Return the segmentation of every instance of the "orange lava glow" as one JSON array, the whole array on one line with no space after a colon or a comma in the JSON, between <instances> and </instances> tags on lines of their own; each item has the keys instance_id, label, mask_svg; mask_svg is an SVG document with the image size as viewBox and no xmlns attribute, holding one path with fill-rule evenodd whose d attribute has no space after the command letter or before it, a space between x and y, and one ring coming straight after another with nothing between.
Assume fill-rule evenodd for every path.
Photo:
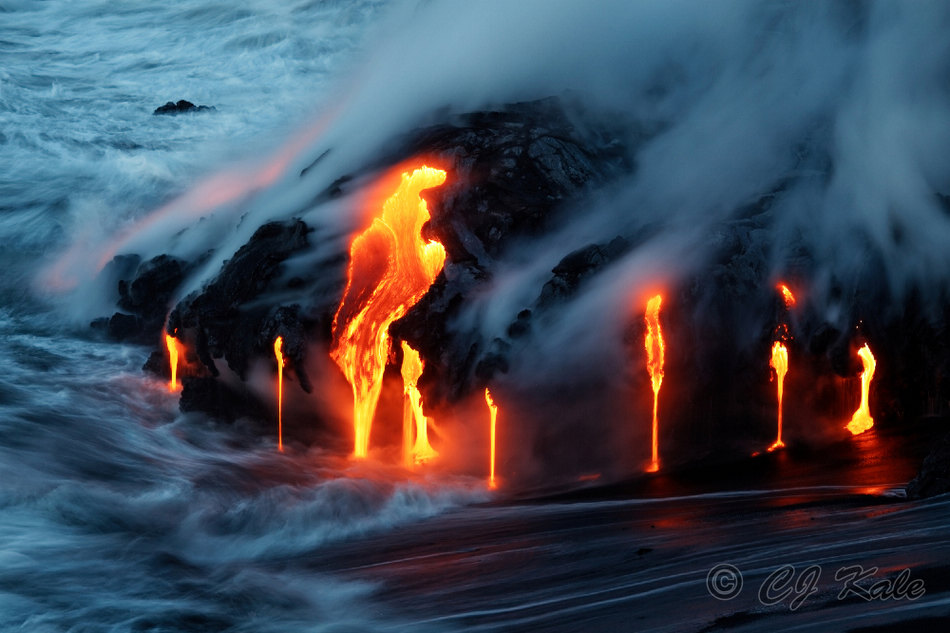
<instances>
[{"instance_id":1,"label":"orange lava glow","mask_svg":"<svg viewBox=\"0 0 950 633\"><path fill-rule=\"evenodd\" d=\"M283 453L282 434L282 413L283 369L286 363L282 353L282 345L283 341L281 336L277 336L274 342L274 351L277 363L278 373L278 384L277 388L278 406L278 450Z\"/></svg>"},{"instance_id":2,"label":"orange lava glow","mask_svg":"<svg viewBox=\"0 0 950 633\"><path fill-rule=\"evenodd\" d=\"M869 388L876 366L876 362L869 347L866 343L858 352L863 364L864 369L861 375L861 400L860 405L853 415L851 420L846 427L853 435L858 435L873 427L874 422L869 410Z\"/></svg>"},{"instance_id":3,"label":"orange lava glow","mask_svg":"<svg viewBox=\"0 0 950 633\"><path fill-rule=\"evenodd\" d=\"M404 388L403 452L404 464L410 467L414 465L421 464L438 456L437 452L431 447L428 440L427 431L430 420L423 413L421 395L416 384L423 373L424 365L418 352L403 341L401 345L403 353L403 362L401 370ZM413 431L415 431L415 439L413 443Z\"/></svg>"},{"instance_id":4,"label":"orange lava glow","mask_svg":"<svg viewBox=\"0 0 950 633\"><path fill-rule=\"evenodd\" d=\"M493 489L497 487L497 483L495 477L496 436L497 406L494 402L492 397L488 388L485 388L485 397L490 413L490 462L489 479L488 483L489 487Z\"/></svg>"},{"instance_id":5,"label":"orange lava glow","mask_svg":"<svg viewBox=\"0 0 950 633\"><path fill-rule=\"evenodd\" d=\"M356 237L351 244L347 286L333 322L333 342L330 354L350 383L354 398L354 456L360 458L367 456L371 428L382 385L383 374L390 349L389 325L404 315L426 293L445 263L445 250L440 242L422 240L421 229L430 217L426 203L420 196L420 191L443 184L446 178L445 171L424 166L409 172L403 172L397 188L383 204L382 212L365 231Z\"/></svg>"},{"instance_id":6,"label":"orange lava glow","mask_svg":"<svg viewBox=\"0 0 950 633\"><path fill-rule=\"evenodd\" d=\"M788 351L785 345L778 341L773 344L770 362L771 367L775 372L777 383L777 400L778 404L777 425L777 439L768 449L770 452L785 446L782 440L783 410L783 389L784 379L788 369Z\"/></svg>"},{"instance_id":7,"label":"orange lava glow","mask_svg":"<svg viewBox=\"0 0 950 633\"><path fill-rule=\"evenodd\" d=\"M787 308L791 308L796 304L796 300L793 294L789 288L784 284L781 283L776 286L777 290L781 293L784 301Z\"/></svg>"},{"instance_id":8,"label":"orange lava glow","mask_svg":"<svg viewBox=\"0 0 950 633\"><path fill-rule=\"evenodd\" d=\"M170 392L176 391L179 387L177 379L177 374L180 352L180 344L176 338L166 333L165 336L165 342L169 357L169 363L171 376L168 388Z\"/></svg>"},{"instance_id":9,"label":"orange lava glow","mask_svg":"<svg viewBox=\"0 0 950 633\"><path fill-rule=\"evenodd\" d=\"M647 472L657 472L659 468L658 443L658 397L664 374L664 363L665 345L659 320L659 313L663 296L657 294L648 301L645 318L647 329L645 340L645 346L647 354L647 368L651 378L654 397L652 427L652 457Z\"/></svg>"}]
</instances>

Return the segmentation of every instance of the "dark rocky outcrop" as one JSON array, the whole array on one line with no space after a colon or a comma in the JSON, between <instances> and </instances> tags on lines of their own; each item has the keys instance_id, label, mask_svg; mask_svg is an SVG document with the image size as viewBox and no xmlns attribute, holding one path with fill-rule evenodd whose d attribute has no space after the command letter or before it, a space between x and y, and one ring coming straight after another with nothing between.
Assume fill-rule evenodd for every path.
<instances>
[{"instance_id":1,"label":"dark rocky outcrop","mask_svg":"<svg viewBox=\"0 0 950 633\"><path fill-rule=\"evenodd\" d=\"M170 101L154 110L152 115L175 115L183 113L199 112L204 111L212 111L216 109L213 106L197 105L185 100L180 100L177 102Z\"/></svg>"},{"instance_id":2,"label":"dark rocky outcrop","mask_svg":"<svg viewBox=\"0 0 950 633\"><path fill-rule=\"evenodd\" d=\"M302 322L298 308L275 306L255 301L268 290L274 290L282 269L282 263L292 254L307 247L308 226L299 219L286 222L272 222L261 226L221 269L217 276L204 288L180 301L169 316L168 331L178 331L193 343L199 360L212 375L219 375L215 359L223 358L231 370L244 380L252 356L272 354L273 335L282 334L287 338L287 350L299 374L303 372L305 346L303 342L307 324ZM309 386L309 380L301 376L301 384Z\"/></svg>"},{"instance_id":3,"label":"dark rocky outcrop","mask_svg":"<svg viewBox=\"0 0 950 633\"><path fill-rule=\"evenodd\" d=\"M940 440L924 460L916 477L907 484L906 492L909 499L921 499L943 494L950 492L950 434Z\"/></svg>"}]
</instances>

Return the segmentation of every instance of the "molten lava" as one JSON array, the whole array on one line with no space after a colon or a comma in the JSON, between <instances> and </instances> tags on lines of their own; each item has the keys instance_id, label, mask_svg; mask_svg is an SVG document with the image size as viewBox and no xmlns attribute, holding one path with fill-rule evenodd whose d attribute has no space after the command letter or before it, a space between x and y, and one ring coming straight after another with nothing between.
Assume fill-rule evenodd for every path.
<instances>
[{"instance_id":1,"label":"molten lava","mask_svg":"<svg viewBox=\"0 0 950 633\"><path fill-rule=\"evenodd\" d=\"M645 340L645 346L647 354L647 368L651 378L654 397L652 427L652 456L647 472L659 471L658 442L658 396L664 373L664 363L665 345L659 320L659 315L662 299L662 295L656 295L648 301L645 318L647 329Z\"/></svg>"},{"instance_id":2,"label":"molten lava","mask_svg":"<svg viewBox=\"0 0 950 633\"><path fill-rule=\"evenodd\" d=\"M403 452L405 465L410 466L423 463L439 455L428 442L427 430L430 419L423 414L421 396L417 386L418 380L422 374L424 366L419 354L404 341L400 344L403 352L403 362L401 370L404 387ZM415 440L413 444L413 429L415 429Z\"/></svg>"},{"instance_id":3,"label":"molten lava","mask_svg":"<svg viewBox=\"0 0 950 633\"><path fill-rule=\"evenodd\" d=\"M411 172L402 173L400 185L384 203L381 215L373 220L372 225L352 241L347 286L333 322L333 340L330 355L344 373L352 388L354 399L354 457L365 457L368 452L370 432L382 385L383 374L390 348L389 325L404 315L426 293L445 263L445 250L440 242L422 240L421 229L430 217L426 203L419 195L421 191L442 184L447 177L444 171L424 166Z\"/></svg>"},{"instance_id":4,"label":"molten lava","mask_svg":"<svg viewBox=\"0 0 950 633\"><path fill-rule=\"evenodd\" d=\"M869 388L876 366L876 362L872 353L866 343L858 352L863 364L863 371L861 375L861 400L859 408L856 410L846 428L854 435L860 434L873 427L874 422L869 410Z\"/></svg>"},{"instance_id":5,"label":"molten lava","mask_svg":"<svg viewBox=\"0 0 950 633\"><path fill-rule=\"evenodd\" d=\"M274 351L277 363L278 373L278 386L277 390L278 402L278 447L279 451L283 452L282 435L282 379L283 369L286 363L282 353L282 337L278 336L274 342Z\"/></svg>"},{"instance_id":6,"label":"molten lava","mask_svg":"<svg viewBox=\"0 0 950 633\"><path fill-rule=\"evenodd\" d=\"M785 284L781 284L781 283L776 286L777 290L781 293L786 306L786 308L791 308L796 304L796 300L793 294L789 288Z\"/></svg>"},{"instance_id":7,"label":"molten lava","mask_svg":"<svg viewBox=\"0 0 950 633\"><path fill-rule=\"evenodd\" d=\"M488 486L496 489L497 485L495 477L496 433L497 408L491 396L489 389L485 388L485 397L490 413L490 470Z\"/></svg>"},{"instance_id":8,"label":"molten lava","mask_svg":"<svg viewBox=\"0 0 950 633\"><path fill-rule=\"evenodd\" d=\"M171 393L178 389L177 372L179 361L180 349L178 340L174 337L166 333L165 336L165 341L169 356L169 363L171 376L168 388Z\"/></svg>"},{"instance_id":9,"label":"molten lava","mask_svg":"<svg viewBox=\"0 0 950 633\"><path fill-rule=\"evenodd\" d=\"M783 385L785 376L788 370L788 352L786 346L777 340L773 345L771 354L770 365L775 372L777 381L778 419L777 420L777 439L768 449L770 452L785 446L782 440L783 406Z\"/></svg>"}]
</instances>

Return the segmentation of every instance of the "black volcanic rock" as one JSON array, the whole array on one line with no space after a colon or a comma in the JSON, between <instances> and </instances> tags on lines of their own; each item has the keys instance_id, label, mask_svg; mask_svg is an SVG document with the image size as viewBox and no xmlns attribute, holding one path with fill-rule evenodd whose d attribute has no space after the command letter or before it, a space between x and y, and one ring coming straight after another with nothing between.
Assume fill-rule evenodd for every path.
<instances>
[{"instance_id":1,"label":"black volcanic rock","mask_svg":"<svg viewBox=\"0 0 950 633\"><path fill-rule=\"evenodd\" d=\"M627 252L630 248L629 241L619 236L606 244L592 244L567 254L552 271L553 277L543 287L537 303L540 308L547 308L557 301L573 295L577 291L584 280L592 276Z\"/></svg>"},{"instance_id":2,"label":"black volcanic rock","mask_svg":"<svg viewBox=\"0 0 950 633\"><path fill-rule=\"evenodd\" d=\"M261 336L265 323L278 308L254 301L272 286L282 270L282 264L290 255L307 247L308 226L299 219L286 222L272 222L261 226L222 268L216 277L202 290L188 296L175 307L169 318L168 330L190 332L196 348L197 356L212 374L217 375L214 359L223 357L231 369L244 379L252 356L268 353L272 355L272 341L263 341ZM302 324L288 325L290 318L289 313L282 317L283 331L280 324L268 326L276 333L285 333L293 341L302 336ZM302 351L305 347L301 344L297 348L300 355L295 361L300 368L303 364Z\"/></svg>"},{"instance_id":3,"label":"black volcanic rock","mask_svg":"<svg viewBox=\"0 0 950 633\"><path fill-rule=\"evenodd\" d=\"M906 487L907 496L911 499L921 499L943 494L950 492L950 434L937 443L929 455L925 458L917 475Z\"/></svg>"},{"instance_id":4,"label":"black volcanic rock","mask_svg":"<svg viewBox=\"0 0 950 633\"><path fill-rule=\"evenodd\" d=\"M216 110L213 106L197 105L185 100L180 100L176 103L170 101L154 110L153 115L176 115L182 113Z\"/></svg>"},{"instance_id":5,"label":"black volcanic rock","mask_svg":"<svg viewBox=\"0 0 950 633\"><path fill-rule=\"evenodd\" d=\"M161 255L140 264L137 256L116 256L108 266L117 273L118 306L124 312L116 312L106 323L105 332L113 340L150 343L158 339L174 293L192 267L182 260L166 255Z\"/></svg>"}]
</instances>

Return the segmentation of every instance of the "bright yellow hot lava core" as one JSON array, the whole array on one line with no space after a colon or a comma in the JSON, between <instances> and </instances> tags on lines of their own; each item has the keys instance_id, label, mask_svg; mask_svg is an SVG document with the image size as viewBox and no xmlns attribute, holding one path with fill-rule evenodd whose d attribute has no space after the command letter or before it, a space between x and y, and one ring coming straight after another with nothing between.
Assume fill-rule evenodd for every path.
<instances>
[{"instance_id":1,"label":"bright yellow hot lava core","mask_svg":"<svg viewBox=\"0 0 950 633\"><path fill-rule=\"evenodd\" d=\"M778 406L777 429L777 439L768 449L770 452L785 446L782 440L783 410L783 389L784 379L788 369L788 351L785 345L778 341L773 344L770 362L771 368L775 371L777 383L777 396Z\"/></svg>"},{"instance_id":2,"label":"bright yellow hot lava core","mask_svg":"<svg viewBox=\"0 0 950 633\"><path fill-rule=\"evenodd\" d=\"M282 353L282 345L283 341L281 336L277 336L274 342L274 351L277 363L278 373L278 384L277 388L278 404L278 447L279 451L283 452L282 435L282 380L283 369L286 363Z\"/></svg>"},{"instance_id":3,"label":"bright yellow hot lava core","mask_svg":"<svg viewBox=\"0 0 950 633\"><path fill-rule=\"evenodd\" d=\"M663 296L657 294L648 301L645 318L647 329L645 340L645 346L647 354L647 368L650 375L654 397L652 425L652 456L647 472L657 472L659 468L658 445L658 396L664 375L664 363L665 345L659 320L659 313Z\"/></svg>"},{"instance_id":4,"label":"bright yellow hot lava core","mask_svg":"<svg viewBox=\"0 0 950 633\"><path fill-rule=\"evenodd\" d=\"M169 354L169 363L171 376L168 388L171 393L178 389L177 372L179 361L180 349L178 340L174 337L166 333L164 337L167 350Z\"/></svg>"},{"instance_id":5,"label":"bright yellow hot lava core","mask_svg":"<svg viewBox=\"0 0 950 633\"><path fill-rule=\"evenodd\" d=\"M490 411L490 462L489 487L495 489L497 485L495 477L496 433L497 409L497 405L495 404L488 388L485 388L485 399Z\"/></svg>"},{"instance_id":6,"label":"bright yellow hot lava core","mask_svg":"<svg viewBox=\"0 0 950 633\"><path fill-rule=\"evenodd\" d=\"M440 242L422 240L421 228L430 218L426 203L419 195L421 191L442 184L447 177L444 171L424 166L402 174L399 186L384 203L381 215L373 220L371 226L353 240L350 249L347 286L333 322L333 340L330 354L350 383L354 398L354 457L367 456L371 428L382 385L383 374L390 348L389 326L420 300L443 267L446 251Z\"/></svg>"},{"instance_id":7,"label":"bright yellow hot lava core","mask_svg":"<svg viewBox=\"0 0 950 633\"><path fill-rule=\"evenodd\" d=\"M403 450L404 464L408 467L425 462L439 455L432 447L428 442L427 431L430 419L423 414L421 395L416 384L423 373L424 365L418 352L402 341L401 346L403 353L403 362L401 370L404 388ZM413 442L413 431L415 431L415 439Z\"/></svg>"},{"instance_id":8,"label":"bright yellow hot lava core","mask_svg":"<svg viewBox=\"0 0 950 633\"><path fill-rule=\"evenodd\" d=\"M864 369L861 375L861 401L859 407L853 415L851 420L846 427L854 436L862 433L873 427L874 422L869 410L869 388L876 366L876 362L869 347L866 343L858 352L863 364Z\"/></svg>"}]
</instances>

